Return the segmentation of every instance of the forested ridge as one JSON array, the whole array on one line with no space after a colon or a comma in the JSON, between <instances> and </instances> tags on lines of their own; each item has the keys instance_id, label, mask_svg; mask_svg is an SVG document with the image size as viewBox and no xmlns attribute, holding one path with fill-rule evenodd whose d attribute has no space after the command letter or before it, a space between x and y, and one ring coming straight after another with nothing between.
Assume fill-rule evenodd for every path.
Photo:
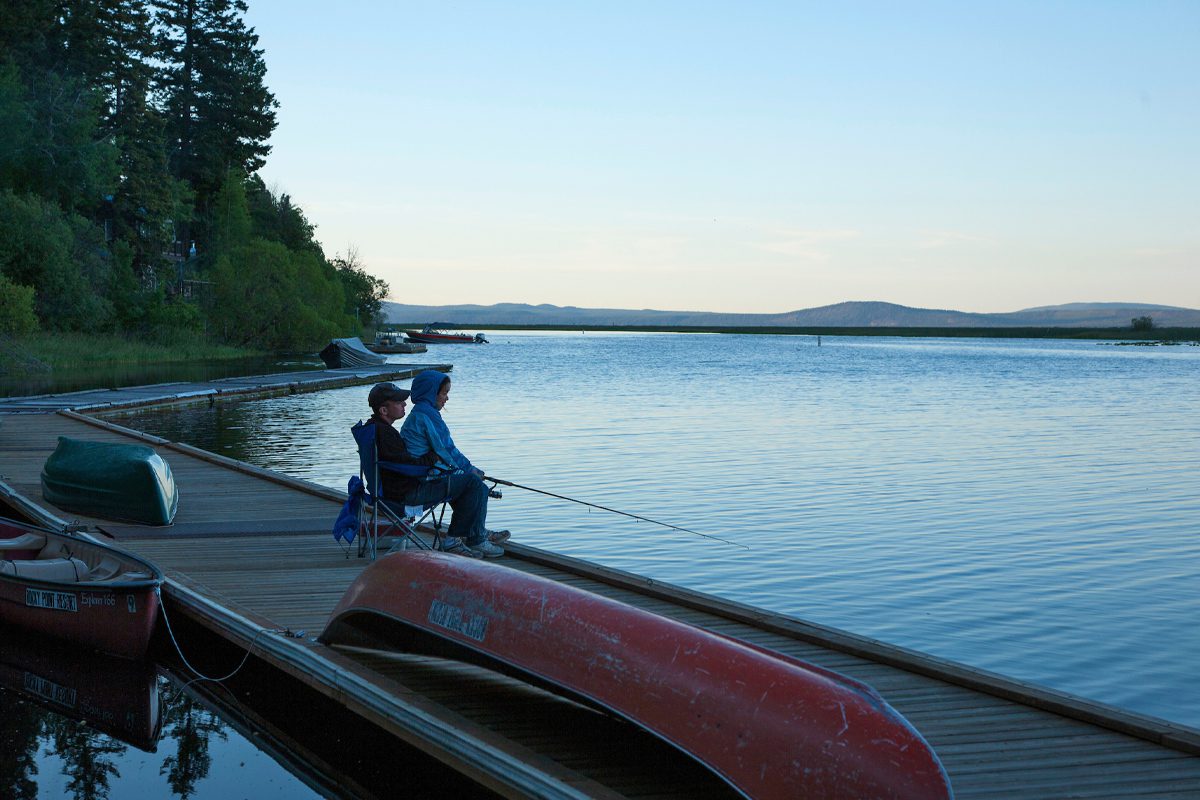
<instances>
[{"instance_id":1,"label":"forested ridge","mask_svg":"<svg viewBox=\"0 0 1200 800\"><path fill-rule=\"evenodd\" d=\"M82 331L149 336L168 342L205 337L215 342L273 350L312 349L328 338L353 334L376 323L388 286L362 270L353 252L327 258L302 210L285 194L271 193L257 173L267 156L278 103L266 84L267 66L255 31L246 25L244 0L0 0L0 336L38 331Z\"/></svg>"}]
</instances>

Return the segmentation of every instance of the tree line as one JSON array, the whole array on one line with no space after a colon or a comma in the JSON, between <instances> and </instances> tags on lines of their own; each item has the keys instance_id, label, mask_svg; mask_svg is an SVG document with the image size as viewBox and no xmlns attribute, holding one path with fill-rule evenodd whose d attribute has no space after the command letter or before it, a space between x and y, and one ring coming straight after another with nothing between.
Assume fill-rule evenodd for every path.
<instances>
[{"instance_id":1,"label":"tree line","mask_svg":"<svg viewBox=\"0 0 1200 800\"><path fill-rule=\"evenodd\" d=\"M171 340L202 335L229 344L275 350L310 349L332 337L358 332L377 323L388 285L365 272L354 253L326 258L312 225L287 195L271 192L257 174L269 152L278 103L266 84L266 66L255 30L245 24L245 0L0 0L0 334L23 334L38 330L125 333Z\"/></svg>"}]
</instances>

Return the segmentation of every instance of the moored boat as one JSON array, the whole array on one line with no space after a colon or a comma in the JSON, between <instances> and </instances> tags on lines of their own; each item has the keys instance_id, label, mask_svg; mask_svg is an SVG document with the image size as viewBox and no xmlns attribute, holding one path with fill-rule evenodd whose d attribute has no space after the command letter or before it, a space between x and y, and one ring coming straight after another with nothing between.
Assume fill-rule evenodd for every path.
<instances>
[{"instance_id":1,"label":"moored boat","mask_svg":"<svg viewBox=\"0 0 1200 800\"><path fill-rule=\"evenodd\" d=\"M373 342L364 344L366 348L376 354L392 354L401 353L405 354L427 352L426 345L419 343L405 341L403 331L380 331Z\"/></svg>"},{"instance_id":2,"label":"moored boat","mask_svg":"<svg viewBox=\"0 0 1200 800\"><path fill-rule=\"evenodd\" d=\"M74 534L54 532L0 517L0 623L60 639L123 658L138 659L145 655L158 618L158 591L163 579L161 571L149 562L123 550Z\"/></svg>"},{"instance_id":3,"label":"moored boat","mask_svg":"<svg viewBox=\"0 0 1200 800\"><path fill-rule=\"evenodd\" d=\"M81 440L60 436L55 450L48 458L41 473L43 496L46 501L60 508L95 517L159 526L171 524L178 508L178 492L170 467L162 457L146 445Z\"/></svg>"},{"instance_id":4,"label":"moored boat","mask_svg":"<svg viewBox=\"0 0 1200 800\"><path fill-rule=\"evenodd\" d=\"M421 331L403 330L406 341L415 343L434 344L448 344L452 343L469 344L485 344L489 342L482 333L471 334L451 332L454 326L446 323L431 323L424 326Z\"/></svg>"},{"instance_id":5,"label":"moored boat","mask_svg":"<svg viewBox=\"0 0 1200 800\"><path fill-rule=\"evenodd\" d=\"M952 797L948 780L935 754L921 736L870 687L811 664L706 631L572 587L495 564L438 553L409 551L388 555L368 567L344 594L321 637L321 642L398 650L467 661L517 676L622 717L660 737L712 770L740 793L751 798L880 798L933 800Z\"/></svg>"},{"instance_id":6,"label":"moored boat","mask_svg":"<svg viewBox=\"0 0 1200 800\"><path fill-rule=\"evenodd\" d=\"M350 368L383 364L387 360L384 356L370 351L358 337L352 338L333 339L319 354L327 367L331 369Z\"/></svg>"}]
</instances>

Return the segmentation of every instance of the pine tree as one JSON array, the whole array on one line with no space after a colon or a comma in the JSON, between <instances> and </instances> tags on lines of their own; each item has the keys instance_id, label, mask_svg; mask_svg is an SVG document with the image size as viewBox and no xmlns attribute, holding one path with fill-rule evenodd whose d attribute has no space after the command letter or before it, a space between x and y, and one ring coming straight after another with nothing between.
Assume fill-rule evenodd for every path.
<instances>
[{"instance_id":1,"label":"pine tree","mask_svg":"<svg viewBox=\"0 0 1200 800\"><path fill-rule=\"evenodd\" d=\"M196 196L198 229L192 238L207 239L210 205L230 168L248 175L262 166L270 149L266 142L274 128L277 102L265 83L266 67L256 34L242 19L247 7L243 0L156 0L158 29L158 55L165 65L158 90L166 112L171 171L190 185Z\"/></svg>"}]
</instances>

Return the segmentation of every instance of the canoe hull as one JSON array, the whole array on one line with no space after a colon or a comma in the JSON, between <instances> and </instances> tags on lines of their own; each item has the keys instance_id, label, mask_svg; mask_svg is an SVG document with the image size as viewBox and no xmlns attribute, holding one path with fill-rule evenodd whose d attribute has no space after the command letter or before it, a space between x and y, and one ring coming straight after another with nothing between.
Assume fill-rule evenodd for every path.
<instances>
[{"instance_id":1,"label":"canoe hull","mask_svg":"<svg viewBox=\"0 0 1200 800\"><path fill-rule=\"evenodd\" d=\"M0 624L74 643L84 648L128 659L140 659L145 656L156 626L159 612L158 591L163 578L161 572L151 564L119 549L74 536L43 531L0 519L0 545L28 531L35 531L51 540L56 548L113 573L113 578L101 581L38 579L0 570ZM26 551L0 549L0 565L12 569L12 565L33 562L36 567L67 560L62 558L48 559L35 554L30 560Z\"/></svg>"},{"instance_id":2,"label":"canoe hull","mask_svg":"<svg viewBox=\"0 0 1200 800\"><path fill-rule=\"evenodd\" d=\"M169 464L151 448L143 445L90 441L59 437L58 446L46 461L41 474L43 498L57 507L95 517L159 526L170 525L178 509L179 495Z\"/></svg>"},{"instance_id":3,"label":"canoe hull","mask_svg":"<svg viewBox=\"0 0 1200 800\"><path fill-rule=\"evenodd\" d=\"M568 586L489 563L441 554L409 551L388 556L367 567L343 597L320 639L327 643L361 643L364 630L377 644L384 639L401 648L476 661L513 672L625 717L702 762L748 798L949 798L952 792L939 761L918 733L867 686L813 666Z\"/></svg>"}]
</instances>

